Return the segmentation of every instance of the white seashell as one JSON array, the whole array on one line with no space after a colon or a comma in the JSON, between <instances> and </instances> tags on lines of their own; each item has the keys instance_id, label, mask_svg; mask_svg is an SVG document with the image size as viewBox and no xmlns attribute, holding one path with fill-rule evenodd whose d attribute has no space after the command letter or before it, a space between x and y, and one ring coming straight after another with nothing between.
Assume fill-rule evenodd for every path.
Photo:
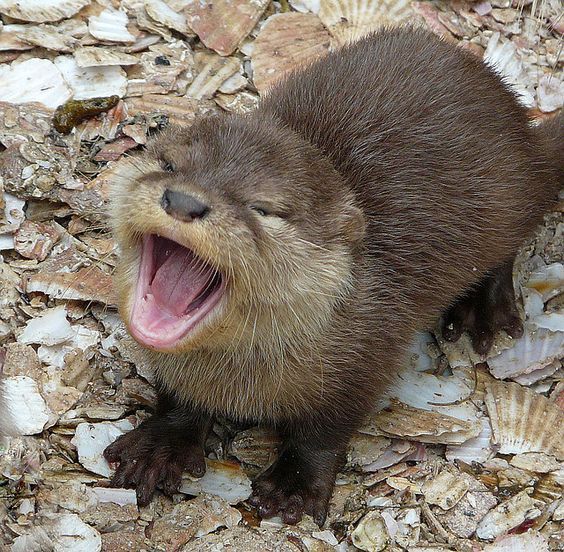
<instances>
[{"instance_id":1,"label":"white seashell","mask_svg":"<svg viewBox=\"0 0 564 552\"><path fill-rule=\"evenodd\" d=\"M75 59L69 56L58 56L54 61L64 78L73 92L73 98L78 100L116 95L122 97L126 94L127 80L125 72L119 66L93 67L79 67Z\"/></svg>"},{"instance_id":2,"label":"white seashell","mask_svg":"<svg viewBox=\"0 0 564 552\"><path fill-rule=\"evenodd\" d=\"M531 320L535 318L535 317L544 313L544 302L542 294L536 290L528 287L523 287L521 291L523 299L524 310L526 315L527 320Z\"/></svg>"},{"instance_id":3,"label":"white seashell","mask_svg":"<svg viewBox=\"0 0 564 552\"><path fill-rule=\"evenodd\" d=\"M494 543L488 544L484 547L483 552L550 552L550 547L544 536L542 536L538 531L530 530L525 533L513 535L504 535L497 539Z\"/></svg>"},{"instance_id":4,"label":"white seashell","mask_svg":"<svg viewBox=\"0 0 564 552\"><path fill-rule=\"evenodd\" d=\"M167 3L162 0L145 0L144 7L148 15L154 20L163 25L179 32L185 35L193 35L188 25L186 17L183 13L178 13L170 7Z\"/></svg>"},{"instance_id":5,"label":"white seashell","mask_svg":"<svg viewBox=\"0 0 564 552\"><path fill-rule=\"evenodd\" d=\"M136 490L132 489L122 489L99 487L93 487L92 490L97 497L100 503L113 503L121 506L130 504L137 506Z\"/></svg>"},{"instance_id":6,"label":"white seashell","mask_svg":"<svg viewBox=\"0 0 564 552\"><path fill-rule=\"evenodd\" d=\"M90 4L91 0L0 0L0 13L7 15L15 19L39 23L57 21L62 19L71 17L84 7Z\"/></svg>"},{"instance_id":7,"label":"white seashell","mask_svg":"<svg viewBox=\"0 0 564 552\"><path fill-rule=\"evenodd\" d=\"M482 428L477 408L469 399L473 391L473 383L455 376L447 377L438 377L430 374L407 369L400 373L387 393L391 400L391 406L371 416L368 425L360 430L366 433L379 432L389 436L396 436L428 443L460 444L478 435Z\"/></svg>"},{"instance_id":8,"label":"white seashell","mask_svg":"<svg viewBox=\"0 0 564 552\"><path fill-rule=\"evenodd\" d=\"M98 531L81 520L79 516L75 514L58 514L48 514L47 517L51 517L53 525L47 530L53 540L53 552L99 552L102 550L102 544L101 537Z\"/></svg>"},{"instance_id":9,"label":"white seashell","mask_svg":"<svg viewBox=\"0 0 564 552\"><path fill-rule=\"evenodd\" d=\"M564 331L552 332L543 328L539 329L526 325L524 335L515 342L514 346L487 360L490 371L496 378L501 379L511 378L532 372L543 368L564 355ZM539 316L541 323L546 320L544 316Z\"/></svg>"},{"instance_id":10,"label":"white seashell","mask_svg":"<svg viewBox=\"0 0 564 552\"><path fill-rule=\"evenodd\" d=\"M541 77L537 88L537 102L540 110L547 113L555 111L561 108L564 104L564 82L555 74L549 73L551 74L546 74Z\"/></svg>"},{"instance_id":11,"label":"white seashell","mask_svg":"<svg viewBox=\"0 0 564 552\"><path fill-rule=\"evenodd\" d=\"M524 374L510 378L514 381L522 385L526 386L530 386L547 378L551 376L560 369L561 365L560 360L556 360L543 368Z\"/></svg>"},{"instance_id":12,"label":"white seashell","mask_svg":"<svg viewBox=\"0 0 564 552\"><path fill-rule=\"evenodd\" d=\"M361 550L369 552L380 552L386 548L390 539L385 522L381 514L376 511L369 511L361 520L351 535L354 546Z\"/></svg>"},{"instance_id":13,"label":"white seashell","mask_svg":"<svg viewBox=\"0 0 564 552\"><path fill-rule=\"evenodd\" d=\"M478 409L467 401L464 406L450 407L436 407L432 410L425 410L414 408L397 401L392 401L391 406L370 417L367 424L359 430L364 433L397 437L419 441L425 443L460 444L478 435L481 429L481 422L477 417Z\"/></svg>"},{"instance_id":14,"label":"white seashell","mask_svg":"<svg viewBox=\"0 0 564 552\"><path fill-rule=\"evenodd\" d=\"M469 464L473 462L483 462L492 457L494 454L491 443L491 437L492 433L490 424L487 417L481 418L482 430L479 435L459 445L449 445L446 450L446 457L448 461L461 460Z\"/></svg>"},{"instance_id":15,"label":"white seashell","mask_svg":"<svg viewBox=\"0 0 564 552\"><path fill-rule=\"evenodd\" d=\"M187 89L186 96L199 100L202 99L211 98L223 83L232 76L241 70L241 63L237 58L231 57L222 57L206 52L198 52L195 56L196 67L201 66L200 71Z\"/></svg>"},{"instance_id":16,"label":"white seashell","mask_svg":"<svg viewBox=\"0 0 564 552\"><path fill-rule=\"evenodd\" d=\"M450 405L464 401L469 398L473 391L474 383L454 376L435 376L431 374L410 369L404 369L398 375L386 394L412 407L427 410L433 409L433 406L444 405Z\"/></svg>"},{"instance_id":17,"label":"white seashell","mask_svg":"<svg viewBox=\"0 0 564 552\"><path fill-rule=\"evenodd\" d=\"M52 414L45 401L39 391L37 383L31 378L27 376L14 376L5 378L3 388L3 396L1 400L5 401L10 413L13 427L8 428L11 433L22 435L32 435L41 433L49 420Z\"/></svg>"},{"instance_id":18,"label":"white seashell","mask_svg":"<svg viewBox=\"0 0 564 552\"><path fill-rule=\"evenodd\" d=\"M328 52L331 40L329 34L317 16L312 14L292 13L273 14L266 22L255 40L251 57L253 73L253 81L259 92L263 93L277 80L287 72L292 70L312 61Z\"/></svg>"},{"instance_id":19,"label":"white seashell","mask_svg":"<svg viewBox=\"0 0 564 552\"><path fill-rule=\"evenodd\" d=\"M32 49L33 46L24 41L20 38L21 34L31 25L10 24L12 25L5 25L0 28L0 52L7 51L23 51Z\"/></svg>"},{"instance_id":20,"label":"white seashell","mask_svg":"<svg viewBox=\"0 0 564 552\"><path fill-rule=\"evenodd\" d=\"M33 58L19 63L13 63L9 66L0 64L0 101L16 104L35 102L41 103L48 108L54 109L59 105L71 98L72 94L70 88L65 81L57 67L51 61L44 59Z\"/></svg>"},{"instance_id":21,"label":"white seashell","mask_svg":"<svg viewBox=\"0 0 564 552\"><path fill-rule=\"evenodd\" d=\"M128 43L135 42L135 37L127 30L128 16L124 11L110 9L106 9L97 16L90 16L88 19L88 29L91 35L100 40L115 42L123 42Z\"/></svg>"},{"instance_id":22,"label":"white seashell","mask_svg":"<svg viewBox=\"0 0 564 552\"><path fill-rule=\"evenodd\" d=\"M29 321L18 338L19 343L28 344L55 345L71 340L75 334L72 328L66 317L66 310L64 306L48 309L41 315Z\"/></svg>"},{"instance_id":23,"label":"white seashell","mask_svg":"<svg viewBox=\"0 0 564 552\"><path fill-rule=\"evenodd\" d=\"M492 540L496 537L519 525L528 519L533 519L537 517L541 514L539 507L543 504L541 502L532 498L528 495L526 490L519 493L508 500L500 504L494 509L487 513L477 526L476 534L480 539L487 540Z\"/></svg>"},{"instance_id":24,"label":"white seashell","mask_svg":"<svg viewBox=\"0 0 564 552\"><path fill-rule=\"evenodd\" d=\"M309 12L311 13L318 14L320 9L320 0L290 0L289 2L292 7L298 12L305 13Z\"/></svg>"},{"instance_id":25,"label":"white seashell","mask_svg":"<svg viewBox=\"0 0 564 552\"><path fill-rule=\"evenodd\" d=\"M411 0L320 0L319 17L340 45L347 42L356 40L384 25L391 24L397 24L413 16L410 6Z\"/></svg>"},{"instance_id":26,"label":"white seashell","mask_svg":"<svg viewBox=\"0 0 564 552\"><path fill-rule=\"evenodd\" d=\"M191 495L210 494L219 496L225 500L230 504L236 504L248 498L252 492L250 480L242 469L238 464L217 461L206 459L206 473L202 478L198 479L191 478L186 475L183 477L182 484L179 490L180 492Z\"/></svg>"},{"instance_id":27,"label":"white seashell","mask_svg":"<svg viewBox=\"0 0 564 552\"><path fill-rule=\"evenodd\" d=\"M437 505L443 510L448 510L455 506L464 496L469 488L469 484L467 480L458 478L448 471L444 470L436 476L425 482L422 487L422 492L425 498L428 503Z\"/></svg>"},{"instance_id":28,"label":"white seashell","mask_svg":"<svg viewBox=\"0 0 564 552\"><path fill-rule=\"evenodd\" d=\"M552 312L552 313L537 315L532 321L535 326L553 331L554 332L564 332L564 313Z\"/></svg>"},{"instance_id":29,"label":"white seashell","mask_svg":"<svg viewBox=\"0 0 564 552\"><path fill-rule=\"evenodd\" d=\"M24 29L19 33L19 38L28 44L62 52L72 52L79 41L78 39L87 34L87 26L83 21L67 20L57 25L26 25Z\"/></svg>"},{"instance_id":30,"label":"white seashell","mask_svg":"<svg viewBox=\"0 0 564 552\"><path fill-rule=\"evenodd\" d=\"M535 452L531 452L515 455L510 461L511 465L521 469L538 473L549 473L564 468L563 463L558 461L552 456L543 453Z\"/></svg>"},{"instance_id":31,"label":"white seashell","mask_svg":"<svg viewBox=\"0 0 564 552\"><path fill-rule=\"evenodd\" d=\"M70 442L76 446L79 458L79 462L87 469L92 472L108 478L112 473L110 466L103 456L103 452L105 448L116 440L121 435L133 429L132 423L125 419L117 422L102 422L93 424L87 423L81 423L77 425L74 436Z\"/></svg>"},{"instance_id":32,"label":"white seashell","mask_svg":"<svg viewBox=\"0 0 564 552\"><path fill-rule=\"evenodd\" d=\"M557 404L527 388L516 383L492 382L486 385L485 401L492 428L494 443L498 445L500 454L518 454L528 452L541 452L555 456L560 460L564 458L564 425L562 421L562 413Z\"/></svg>"},{"instance_id":33,"label":"white seashell","mask_svg":"<svg viewBox=\"0 0 564 552\"><path fill-rule=\"evenodd\" d=\"M139 63L139 59L135 56L127 53L118 51L114 48L90 47L79 47L74 52L74 57L79 67L91 67L113 65L129 66Z\"/></svg>"},{"instance_id":34,"label":"white seashell","mask_svg":"<svg viewBox=\"0 0 564 552\"><path fill-rule=\"evenodd\" d=\"M542 294L543 301L545 302L559 294L564 292L564 264L560 263L553 263L549 265L542 267L532 273L528 279L524 284L525 287L533 289Z\"/></svg>"}]
</instances>

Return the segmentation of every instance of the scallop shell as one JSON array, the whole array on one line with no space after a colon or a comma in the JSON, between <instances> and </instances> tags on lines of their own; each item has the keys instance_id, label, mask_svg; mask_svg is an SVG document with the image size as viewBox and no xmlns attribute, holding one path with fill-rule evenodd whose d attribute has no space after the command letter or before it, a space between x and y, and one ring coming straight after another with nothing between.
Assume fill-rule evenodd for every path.
<instances>
[{"instance_id":1,"label":"scallop shell","mask_svg":"<svg viewBox=\"0 0 564 552\"><path fill-rule=\"evenodd\" d=\"M284 13L271 16L262 28L254 43L252 55L253 80L256 87L262 94L278 79L285 73L319 57L328 52L330 44L330 36L317 16L311 14L293 13Z\"/></svg>"},{"instance_id":2,"label":"scallop shell","mask_svg":"<svg viewBox=\"0 0 564 552\"><path fill-rule=\"evenodd\" d=\"M197 116L212 114L218 110L213 102L199 101L190 98L155 94L148 94L143 96L128 98L125 100L129 115L133 116L137 114L161 114L167 117L170 122L181 125L189 125L193 123Z\"/></svg>"},{"instance_id":3,"label":"scallop shell","mask_svg":"<svg viewBox=\"0 0 564 552\"><path fill-rule=\"evenodd\" d=\"M196 99L206 99L211 98L223 83L239 71L241 71L241 63L236 57L221 57L211 53L205 52L199 52L194 56L197 69L200 69L194 80L187 89L186 96Z\"/></svg>"},{"instance_id":4,"label":"scallop shell","mask_svg":"<svg viewBox=\"0 0 564 552\"><path fill-rule=\"evenodd\" d=\"M88 28L91 35L100 40L115 42L119 42L128 43L135 42L135 37L128 31L127 26L129 20L127 14L120 10L106 9L97 16L90 16L88 19Z\"/></svg>"},{"instance_id":5,"label":"scallop shell","mask_svg":"<svg viewBox=\"0 0 564 552\"><path fill-rule=\"evenodd\" d=\"M269 4L269 0L200 0L190 2L185 11L189 27L197 34L202 42L209 48L224 56L231 55L244 38L251 32Z\"/></svg>"},{"instance_id":6,"label":"scallop shell","mask_svg":"<svg viewBox=\"0 0 564 552\"><path fill-rule=\"evenodd\" d=\"M144 6L147 13L151 18L159 23L180 33L189 36L193 36L194 34L190 29L185 15L182 13L178 13L170 7L167 3L162 0L145 0Z\"/></svg>"},{"instance_id":7,"label":"scallop shell","mask_svg":"<svg viewBox=\"0 0 564 552\"><path fill-rule=\"evenodd\" d=\"M84 7L91 3L91 0L0 0L0 13L7 15L15 19L39 23L57 21L62 19L71 17Z\"/></svg>"},{"instance_id":8,"label":"scallop shell","mask_svg":"<svg viewBox=\"0 0 564 552\"><path fill-rule=\"evenodd\" d=\"M127 84L127 80L125 72L118 66L94 67L79 67L74 57L68 56L60 56L54 59L55 64L72 90L74 99L85 99L101 97L108 97L114 95L123 97L125 93Z\"/></svg>"},{"instance_id":9,"label":"scallop shell","mask_svg":"<svg viewBox=\"0 0 564 552\"><path fill-rule=\"evenodd\" d=\"M139 59L133 55L122 52L113 48L91 47L89 46L77 48L74 53L74 57L79 67L91 67L117 65L134 65L139 63Z\"/></svg>"},{"instance_id":10,"label":"scallop shell","mask_svg":"<svg viewBox=\"0 0 564 552\"><path fill-rule=\"evenodd\" d=\"M321 0L318 16L339 44L354 41L384 25L401 23L414 15L410 7L411 0Z\"/></svg>"},{"instance_id":11,"label":"scallop shell","mask_svg":"<svg viewBox=\"0 0 564 552\"><path fill-rule=\"evenodd\" d=\"M423 410L406 405L398 401L392 401L392 406L380 412L370 418L368 424L360 430L364 433L377 434L414 440L426 443L460 444L478 435L481 429L480 421L475 417L477 409L469 407L466 416L458 417L441 412Z\"/></svg>"},{"instance_id":12,"label":"scallop shell","mask_svg":"<svg viewBox=\"0 0 564 552\"><path fill-rule=\"evenodd\" d=\"M518 454L528 452L541 452L555 456L560 460L564 459L564 425L562 417L562 412L556 404L545 397L515 383L493 382L486 386L485 402L493 431L493 441L499 448L499 452L503 454Z\"/></svg>"},{"instance_id":13,"label":"scallop shell","mask_svg":"<svg viewBox=\"0 0 564 552\"><path fill-rule=\"evenodd\" d=\"M17 104L33 102L38 102L49 108L53 109L71 97L71 91L57 67L50 60L32 58L20 63L9 65L0 65L0 101Z\"/></svg>"},{"instance_id":14,"label":"scallop shell","mask_svg":"<svg viewBox=\"0 0 564 552\"><path fill-rule=\"evenodd\" d=\"M487 360L491 374L500 379L512 378L544 368L556 360L564 356L564 331L553 332L543 328L534 328L530 326L526 326L524 335L516 341L514 346Z\"/></svg>"},{"instance_id":15,"label":"scallop shell","mask_svg":"<svg viewBox=\"0 0 564 552\"><path fill-rule=\"evenodd\" d=\"M58 25L27 25L25 29L19 34L19 38L30 45L37 46L60 52L72 52L78 43L78 38L82 37L87 34L87 26L83 21L67 20Z\"/></svg>"}]
</instances>

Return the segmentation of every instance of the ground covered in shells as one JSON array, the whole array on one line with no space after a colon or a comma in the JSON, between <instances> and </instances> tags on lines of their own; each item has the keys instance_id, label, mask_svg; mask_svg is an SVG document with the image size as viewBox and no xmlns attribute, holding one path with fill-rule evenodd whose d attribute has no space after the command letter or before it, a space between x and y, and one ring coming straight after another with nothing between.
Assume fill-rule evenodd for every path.
<instances>
[{"instance_id":1,"label":"ground covered in shells","mask_svg":"<svg viewBox=\"0 0 564 552\"><path fill-rule=\"evenodd\" d=\"M420 335L413 345L411 365L406 367L384 410L371 416L351 442L346 468L339 475L326 525L320 530L309 518L290 528L276 519L260 520L246 501L250 494L250 479L271 461L278 445L276 436L254 427L237 427L226 421L216 424L207 445L207 474L200 480L185 478L180 493L172 500L159 495L148 507L138 508L134 491L108 488L111 468L100 455L105 446L148 416L154 400L150 368L141 362L116 313L111 276L117 253L107 222L108 188L125 156L171 122L190 124L197 116L225 111L246 112L283 72L384 24L408 21L424 27L493 64L512 83L535 118L550 116L563 105L562 41L564 14L560 0L425 1L391 0L223 0L194 2L189 0L0 0L0 363L20 436L0 442L0 549L14 551L155 551L208 550L321 552L333 550L486 551L563 551L564 410L564 199L518 256L514 277L525 326L524 336L516 341L500 335L488 359L477 358L465 336L455 345L445 342L437 329Z\"/></svg>"}]
</instances>

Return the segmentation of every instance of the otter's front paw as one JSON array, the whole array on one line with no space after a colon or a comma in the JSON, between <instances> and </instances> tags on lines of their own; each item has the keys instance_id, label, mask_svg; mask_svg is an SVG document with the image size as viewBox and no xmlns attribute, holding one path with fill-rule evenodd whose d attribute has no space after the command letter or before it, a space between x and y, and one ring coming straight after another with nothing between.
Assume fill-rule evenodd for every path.
<instances>
[{"instance_id":1,"label":"otter's front paw","mask_svg":"<svg viewBox=\"0 0 564 552\"><path fill-rule=\"evenodd\" d=\"M296 524L301 520L304 514L309 514L320 527L324 524L335 480L334 462L329 461L325 466L321 463L312 464L301 458L299 454L285 451L273 465L253 482L253 494L249 500L250 504L257 507L260 516L266 518L279 514L285 524Z\"/></svg>"},{"instance_id":2,"label":"otter's front paw","mask_svg":"<svg viewBox=\"0 0 564 552\"><path fill-rule=\"evenodd\" d=\"M186 471L195 477L202 477L206 470L203 447L193 439L189 431L184 432L170 426L165 418L154 417L142 423L139 427L120 437L105 449L104 454L107 461L111 463L120 462L110 484L115 487L136 488L137 502L142 507L149 503L157 486L169 496L177 492L181 482L182 471Z\"/></svg>"}]
</instances>

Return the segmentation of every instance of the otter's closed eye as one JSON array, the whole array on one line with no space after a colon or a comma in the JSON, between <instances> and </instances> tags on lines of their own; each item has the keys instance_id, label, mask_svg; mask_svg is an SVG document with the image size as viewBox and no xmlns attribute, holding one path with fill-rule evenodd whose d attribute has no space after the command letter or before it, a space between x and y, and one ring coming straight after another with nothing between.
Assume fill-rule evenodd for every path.
<instances>
[{"instance_id":1,"label":"otter's closed eye","mask_svg":"<svg viewBox=\"0 0 564 552\"><path fill-rule=\"evenodd\" d=\"M174 172L176 169L175 165L171 162L165 159L161 159L160 158L159 163L162 169L167 172Z\"/></svg>"}]
</instances>

